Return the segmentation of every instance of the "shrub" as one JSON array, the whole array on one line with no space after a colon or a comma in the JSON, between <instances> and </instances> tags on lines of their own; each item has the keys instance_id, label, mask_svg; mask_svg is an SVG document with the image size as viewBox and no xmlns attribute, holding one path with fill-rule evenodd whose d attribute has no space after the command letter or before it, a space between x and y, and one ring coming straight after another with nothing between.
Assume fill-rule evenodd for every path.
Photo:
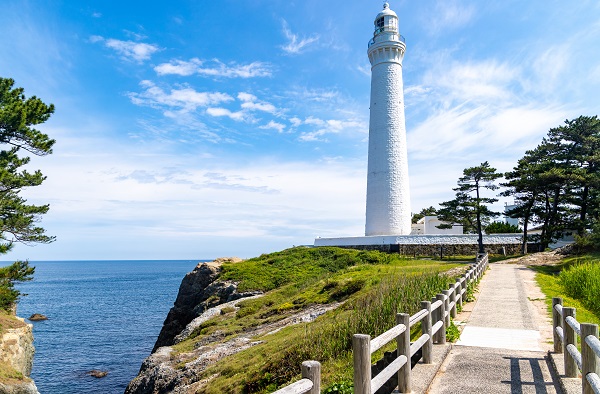
<instances>
[{"instance_id":1,"label":"shrub","mask_svg":"<svg viewBox=\"0 0 600 394\"><path fill-rule=\"evenodd\" d=\"M220 312L221 315L225 315L229 313L234 312L236 310L235 307L228 306L221 309Z\"/></svg>"},{"instance_id":2,"label":"shrub","mask_svg":"<svg viewBox=\"0 0 600 394\"><path fill-rule=\"evenodd\" d=\"M503 222L498 221L494 221L485 228L485 232L488 234L505 233L522 233L518 226Z\"/></svg>"},{"instance_id":3,"label":"shrub","mask_svg":"<svg viewBox=\"0 0 600 394\"><path fill-rule=\"evenodd\" d=\"M328 387L323 391L323 394L351 394L354 392L353 389L353 382L348 382L344 381L346 382L338 382L334 383Z\"/></svg>"},{"instance_id":4,"label":"shrub","mask_svg":"<svg viewBox=\"0 0 600 394\"><path fill-rule=\"evenodd\" d=\"M574 265L561 271L559 278L561 284L564 288L566 293L572 297L581 300L585 307L589 309L600 317L600 263L596 262L588 262Z\"/></svg>"}]
</instances>

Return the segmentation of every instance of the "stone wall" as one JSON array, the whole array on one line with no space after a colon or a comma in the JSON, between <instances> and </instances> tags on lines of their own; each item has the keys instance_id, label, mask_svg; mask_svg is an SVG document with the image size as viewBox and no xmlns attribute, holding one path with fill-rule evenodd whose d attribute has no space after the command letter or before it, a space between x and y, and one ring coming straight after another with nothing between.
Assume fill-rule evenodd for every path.
<instances>
[{"instance_id":1,"label":"stone wall","mask_svg":"<svg viewBox=\"0 0 600 394\"><path fill-rule=\"evenodd\" d=\"M402 244L381 244L379 245L350 245L338 246L343 248L363 250L377 250L388 253L397 253L402 255L415 257L420 256L430 256L434 257L460 255L476 255L478 252L478 245L468 244ZM485 252L492 254L496 254L515 255L520 253L521 249L521 244L493 244L491 245L484 245ZM528 251L537 251L539 248L539 244L528 243Z\"/></svg>"}]
</instances>

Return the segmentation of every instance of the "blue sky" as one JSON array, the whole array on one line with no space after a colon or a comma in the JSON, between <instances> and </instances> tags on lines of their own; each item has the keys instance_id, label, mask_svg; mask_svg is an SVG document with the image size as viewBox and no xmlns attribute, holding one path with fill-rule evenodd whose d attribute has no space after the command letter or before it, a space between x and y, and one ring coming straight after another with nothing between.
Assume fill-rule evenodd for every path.
<instances>
[{"instance_id":1,"label":"blue sky","mask_svg":"<svg viewBox=\"0 0 600 394\"><path fill-rule=\"evenodd\" d=\"M244 1L38 1L4 0L0 17L0 76L15 78L16 85L56 106L56 114L40 128L58 141L53 155L32 160L32 168L41 168L48 178L43 185L25 192L28 201L52 205L41 224L58 239L54 244L31 247L18 246L7 259L199 259L236 255L244 258L301 244L311 244L315 237L358 235L364 234L370 69L365 49L373 31L373 19L383 6L381 1L250 0ZM549 129L577 116L600 114L600 4L596 1L420 1L391 0L389 6L399 14L401 32L407 41L404 75L412 211L451 199L461 170L487 160L502 172L511 169L526 150L536 146Z\"/></svg>"}]
</instances>

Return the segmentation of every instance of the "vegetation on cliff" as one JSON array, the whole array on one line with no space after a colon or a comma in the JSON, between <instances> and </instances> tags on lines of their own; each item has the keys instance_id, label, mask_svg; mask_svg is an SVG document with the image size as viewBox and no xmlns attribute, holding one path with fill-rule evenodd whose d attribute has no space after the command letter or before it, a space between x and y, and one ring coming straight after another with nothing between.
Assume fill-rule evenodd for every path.
<instances>
[{"instance_id":1,"label":"vegetation on cliff","mask_svg":"<svg viewBox=\"0 0 600 394\"><path fill-rule=\"evenodd\" d=\"M339 307L324 314L312 322L291 325L254 336L252 340L256 345L251 348L229 356L201 371L197 379L208 379L209 383L199 389L197 393L268 393L298 377L302 360L314 359L323 363L323 388L352 383L351 337L356 333L379 335L394 325L395 315L398 311L413 313L420 309L420 301L428 299L448 286L452 278L441 273L456 267L465 267L454 261L419 260L375 251L362 251L334 248L294 248L237 263L223 264L220 279L238 282L239 291L262 290L265 296L242 301L234 308L223 309L220 314L203 323L184 341L176 345L171 356L180 369L186 369L196 361L192 351L215 341L223 343L238 336L243 336L261 326L282 320L319 305L342 303Z\"/></svg>"}]
</instances>

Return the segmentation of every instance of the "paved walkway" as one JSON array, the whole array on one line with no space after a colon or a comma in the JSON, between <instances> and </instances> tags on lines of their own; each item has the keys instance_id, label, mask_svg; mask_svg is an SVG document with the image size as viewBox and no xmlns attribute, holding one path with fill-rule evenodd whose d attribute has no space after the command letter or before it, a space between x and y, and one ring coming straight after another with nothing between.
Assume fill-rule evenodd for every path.
<instances>
[{"instance_id":1,"label":"paved walkway","mask_svg":"<svg viewBox=\"0 0 600 394\"><path fill-rule=\"evenodd\" d=\"M465 325L461 336L442 365L428 392L448 394L455 393L533 393L540 394L561 392L557 383L553 380L547 358L547 351L551 349L551 324L544 311L543 296L535 284L533 272L523 266L514 264L491 264L479 285L479 294L475 303L465 304L465 310L455 321Z\"/></svg>"}]
</instances>

